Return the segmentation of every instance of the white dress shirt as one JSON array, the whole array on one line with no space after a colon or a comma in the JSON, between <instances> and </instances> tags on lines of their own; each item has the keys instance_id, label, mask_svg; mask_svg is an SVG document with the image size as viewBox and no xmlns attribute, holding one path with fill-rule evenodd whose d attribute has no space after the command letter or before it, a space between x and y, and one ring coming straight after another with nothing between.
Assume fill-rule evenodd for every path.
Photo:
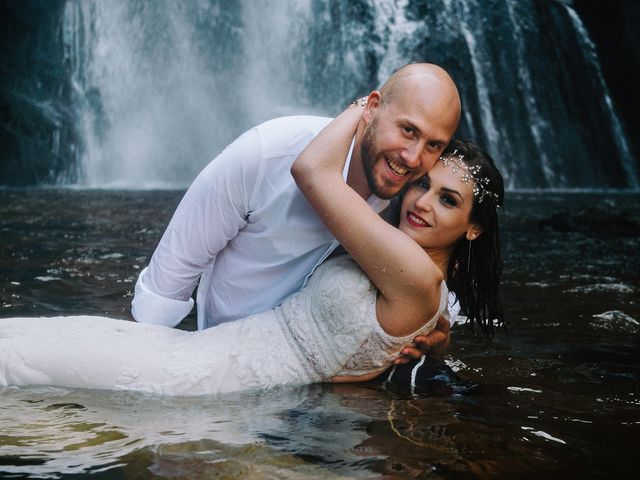
<instances>
[{"instance_id":1,"label":"white dress shirt","mask_svg":"<svg viewBox=\"0 0 640 480\"><path fill-rule=\"evenodd\" d=\"M141 273L136 284L131 313L138 322L176 326L192 309L191 293L198 283L198 328L202 329L269 309L281 303L283 299L300 289L314 270L338 244L298 189L290 173L290 166L299 154L331 119L322 117L294 116L270 120L247 132L232 143L200 173L188 190L178 207L147 267ZM367 201L376 212L382 211L388 202L372 195ZM345 180L351 156L349 152L344 171Z\"/></svg>"}]
</instances>

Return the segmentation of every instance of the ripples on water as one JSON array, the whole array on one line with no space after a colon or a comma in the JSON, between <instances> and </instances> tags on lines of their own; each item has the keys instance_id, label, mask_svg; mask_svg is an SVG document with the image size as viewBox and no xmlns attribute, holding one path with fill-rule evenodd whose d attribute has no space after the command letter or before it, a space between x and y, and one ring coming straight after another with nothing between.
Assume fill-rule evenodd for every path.
<instances>
[{"instance_id":1,"label":"ripples on water","mask_svg":"<svg viewBox=\"0 0 640 480\"><path fill-rule=\"evenodd\" d=\"M510 334L498 333L494 347L488 347L464 327L456 326L453 345L442 362L435 359L433 378L416 393L385 391L381 385L320 385L223 397L177 398L44 387L1 389L0 394L0 475L40 478L74 478L83 473L99 478L537 478L585 476L592 479L628 475L634 470L640 431L640 332L638 228L619 219L625 209L636 222L640 216L640 196L633 194L520 194L510 194L503 224L505 270L503 294ZM0 190L0 316L48 316L66 314L90 314L126 318L137 273L146 263L183 192L33 190ZM590 206L611 214L609 221L594 216L587 226L584 215L563 231L539 227L539 222L559 212L576 212ZM181 328L196 328L192 315L181 324Z\"/></svg>"}]
</instances>

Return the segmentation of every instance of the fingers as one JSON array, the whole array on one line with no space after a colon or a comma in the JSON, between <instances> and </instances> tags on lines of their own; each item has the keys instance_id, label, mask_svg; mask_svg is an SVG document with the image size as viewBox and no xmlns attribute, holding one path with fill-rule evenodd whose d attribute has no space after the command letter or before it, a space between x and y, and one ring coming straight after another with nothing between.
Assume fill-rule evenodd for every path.
<instances>
[{"instance_id":1,"label":"fingers","mask_svg":"<svg viewBox=\"0 0 640 480\"><path fill-rule=\"evenodd\" d=\"M437 354L447 349L450 344L450 326L449 322L446 318L441 316L438 320L435 329L428 334L415 337L413 344L403 347L400 353L402 355L393 362L397 365L408 363L412 359L418 360L422 355L427 353L432 354Z\"/></svg>"},{"instance_id":2,"label":"fingers","mask_svg":"<svg viewBox=\"0 0 640 480\"><path fill-rule=\"evenodd\" d=\"M441 315L438 319L436 326L434 330L436 330L444 332L448 334L451 328L448 319Z\"/></svg>"},{"instance_id":3,"label":"fingers","mask_svg":"<svg viewBox=\"0 0 640 480\"><path fill-rule=\"evenodd\" d=\"M438 321L435 329L427 335L422 335L418 336L413 340L423 353L435 353L440 352L448 348L450 344L450 325L447 319L441 316Z\"/></svg>"},{"instance_id":4,"label":"fingers","mask_svg":"<svg viewBox=\"0 0 640 480\"><path fill-rule=\"evenodd\" d=\"M426 351L431 349L437 347L447 341L448 335L440 330L435 330L425 336L423 335L417 336L414 341L420 349Z\"/></svg>"},{"instance_id":5,"label":"fingers","mask_svg":"<svg viewBox=\"0 0 640 480\"><path fill-rule=\"evenodd\" d=\"M420 359L423 354L422 350L416 346L405 346L401 351L400 359L404 359L407 360L401 363L405 363L413 359Z\"/></svg>"},{"instance_id":6,"label":"fingers","mask_svg":"<svg viewBox=\"0 0 640 480\"><path fill-rule=\"evenodd\" d=\"M450 336L449 332L446 333L435 330L426 336L418 336L413 340L423 353L429 353L431 354L438 353L448 348L450 344Z\"/></svg>"}]
</instances>

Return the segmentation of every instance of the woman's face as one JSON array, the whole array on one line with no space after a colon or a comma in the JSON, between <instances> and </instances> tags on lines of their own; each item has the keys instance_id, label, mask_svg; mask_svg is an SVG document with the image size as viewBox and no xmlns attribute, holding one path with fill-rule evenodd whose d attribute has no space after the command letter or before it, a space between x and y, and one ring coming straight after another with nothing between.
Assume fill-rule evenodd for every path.
<instances>
[{"instance_id":1,"label":"woman's face","mask_svg":"<svg viewBox=\"0 0 640 480\"><path fill-rule=\"evenodd\" d=\"M423 177L409 187L403 199L400 218L399 229L412 238L423 248L435 249L442 248L447 249L451 247L462 237L466 235L470 239L474 239L482 231L469 222L470 213L473 205L473 182L464 183L461 178L463 174L461 170L455 173L450 166L446 166L439 160L434 167Z\"/></svg>"}]
</instances>

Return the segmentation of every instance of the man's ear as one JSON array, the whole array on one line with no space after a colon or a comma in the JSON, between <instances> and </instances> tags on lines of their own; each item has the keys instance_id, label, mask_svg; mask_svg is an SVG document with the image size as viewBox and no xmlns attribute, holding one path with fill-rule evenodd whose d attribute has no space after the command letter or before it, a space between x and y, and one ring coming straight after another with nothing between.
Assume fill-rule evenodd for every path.
<instances>
[{"instance_id":1,"label":"man's ear","mask_svg":"<svg viewBox=\"0 0 640 480\"><path fill-rule=\"evenodd\" d=\"M470 241L472 241L476 239L483 231L482 227L478 225L472 224L467 230L466 235L466 239Z\"/></svg>"},{"instance_id":2,"label":"man's ear","mask_svg":"<svg viewBox=\"0 0 640 480\"><path fill-rule=\"evenodd\" d=\"M378 90L373 90L367 98L367 103L363 112L362 118L366 125L370 124L370 122L374 119L378 109L380 108L381 102L381 92Z\"/></svg>"}]
</instances>

